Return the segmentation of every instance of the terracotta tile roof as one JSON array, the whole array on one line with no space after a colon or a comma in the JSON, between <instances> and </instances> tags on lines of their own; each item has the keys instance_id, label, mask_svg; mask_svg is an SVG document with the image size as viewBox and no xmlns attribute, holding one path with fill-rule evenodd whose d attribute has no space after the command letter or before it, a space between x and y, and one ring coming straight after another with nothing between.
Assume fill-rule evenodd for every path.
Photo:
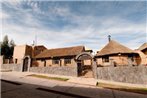
<instances>
[{"instance_id":1,"label":"terracotta tile roof","mask_svg":"<svg viewBox=\"0 0 147 98\"><path fill-rule=\"evenodd\" d=\"M113 40L111 40L102 50L101 48L101 52L100 50L96 55L97 56L109 55L114 54L123 53L121 54L128 53L137 53L135 51L128 48L129 47L124 46L117 42Z\"/></svg>"},{"instance_id":2,"label":"terracotta tile roof","mask_svg":"<svg viewBox=\"0 0 147 98\"><path fill-rule=\"evenodd\" d=\"M147 48L147 43L145 43L139 47L138 50L143 50Z\"/></svg>"},{"instance_id":3,"label":"terracotta tile roof","mask_svg":"<svg viewBox=\"0 0 147 98\"><path fill-rule=\"evenodd\" d=\"M33 47L34 49L34 56L35 56L48 49L44 46L42 45L38 45Z\"/></svg>"},{"instance_id":4,"label":"terracotta tile roof","mask_svg":"<svg viewBox=\"0 0 147 98\"><path fill-rule=\"evenodd\" d=\"M69 47L63 48L49 49L44 51L35 57L36 58L44 58L55 57L68 56L73 56L77 55L82 52L84 51L84 46L76 46L74 47Z\"/></svg>"},{"instance_id":5,"label":"terracotta tile roof","mask_svg":"<svg viewBox=\"0 0 147 98\"><path fill-rule=\"evenodd\" d=\"M43 45L38 45L36 46L33 47L39 49L41 48L42 49L48 49Z\"/></svg>"}]
</instances>

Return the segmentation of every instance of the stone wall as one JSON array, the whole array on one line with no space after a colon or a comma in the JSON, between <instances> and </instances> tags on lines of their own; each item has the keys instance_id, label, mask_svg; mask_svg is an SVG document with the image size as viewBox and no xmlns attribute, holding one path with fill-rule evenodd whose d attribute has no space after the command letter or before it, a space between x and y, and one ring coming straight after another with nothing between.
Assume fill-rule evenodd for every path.
<instances>
[{"instance_id":1,"label":"stone wall","mask_svg":"<svg viewBox=\"0 0 147 98\"><path fill-rule=\"evenodd\" d=\"M62 67L58 66L59 67L53 66L55 67L52 66L50 67L30 67L29 71L32 72L42 73L55 74L59 75L72 76L77 76L77 67L61 66Z\"/></svg>"},{"instance_id":2,"label":"stone wall","mask_svg":"<svg viewBox=\"0 0 147 98\"><path fill-rule=\"evenodd\" d=\"M22 65L20 64L1 64L1 69L5 69L15 71L22 71Z\"/></svg>"},{"instance_id":3,"label":"stone wall","mask_svg":"<svg viewBox=\"0 0 147 98\"><path fill-rule=\"evenodd\" d=\"M128 66L124 67L97 67L96 76L97 74L96 78L98 79L107 80L119 82L123 82L137 84L147 84L147 66Z\"/></svg>"}]
</instances>

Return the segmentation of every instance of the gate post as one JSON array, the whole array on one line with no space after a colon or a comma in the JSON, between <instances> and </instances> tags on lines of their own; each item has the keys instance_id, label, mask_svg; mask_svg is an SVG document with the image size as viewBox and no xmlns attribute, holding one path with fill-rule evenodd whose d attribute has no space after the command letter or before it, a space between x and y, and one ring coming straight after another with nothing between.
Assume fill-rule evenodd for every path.
<instances>
[{"instance_id":1,"label":"gate post","mask_svg":"<svg viewBox=\"0 0 147 98\"><path fill-rule=\"evenodd\" d=\"M25 58L21 59L21 65L20 63L21 69L20 71L23 72L23 69L24 59Z\"/></svg>"},{"instance_id":2,"label":"gate post","mask_svg":"<svg viewBox=\"0 0 147 98\"><path fill-rule=\"evenodd\" d=\"M93 73L94 78L97 78L97 66L96 61L92 60L92 67L93 71L92 69Z\"/></svg>"},{"instance_id":3,"label":"gate post","mask_svg":"<svg viewBox=\"0 0 147 98\"><path fill-rule=\"evenodd\" d=\"M28 67L27 72L29 72L31 64L31 59L29 55L28 63Z\"/></svg>"}]
</instances>

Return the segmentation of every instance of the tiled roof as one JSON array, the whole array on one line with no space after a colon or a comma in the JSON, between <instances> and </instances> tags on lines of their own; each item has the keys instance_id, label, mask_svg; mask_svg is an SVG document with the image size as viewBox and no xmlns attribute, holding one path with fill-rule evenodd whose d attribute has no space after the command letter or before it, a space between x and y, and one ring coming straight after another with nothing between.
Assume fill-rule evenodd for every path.
<instances>
[{"instance_id":1,"label":"tiled roof","mask_svg":"<svg viewBox=\"0 0 147 98\"><path fill-rule=\"evenodd\" d=\"M69 56L73 56L77 55L82 52L84 51L84 46L76 46L74 47L69 47L63 48L49 49L44 51L35 57L36 58L45 58L56 57Z\"/></svg>"}]
</instances>

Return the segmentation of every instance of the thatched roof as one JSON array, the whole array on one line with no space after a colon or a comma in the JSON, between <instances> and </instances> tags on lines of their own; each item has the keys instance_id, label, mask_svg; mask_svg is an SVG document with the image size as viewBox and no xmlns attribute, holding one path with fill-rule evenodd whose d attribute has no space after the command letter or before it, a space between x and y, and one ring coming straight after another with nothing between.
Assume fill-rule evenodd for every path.
<instances>
[{"instance_id":1,"label":"thatched roof","mask_svg":"<svg viewBox=\"0 0 147 98\"><path fill-rule=\"evenodd\" d=\"M75 56L79 54L84 51L84 46L76 46L74 47L73 47L59 48L46 50L41 53L34 58L47 58L58 57L71 56Z\"/></svg>"},{"instance_id":2,"label":"thatched roof","mask_svg":"<svg viewBox=\"0 0 147 98\"><path fill-rule=\"evenodd\" d=\"M147 48L147 43L145 43L141 45L138 49L138 50L142 50L141 51Z\"/></svg>"},{"instance_id":3,"label":"thatched roof","mask_svg":"<svg viewBox=\"0 0 147 98\"><path fill-rule=\"evenodd\" d=\"M127 54L130 53L128 54L132 53L136 53L136 52L121 44L113 40L111 40L103 49L96 54L96 56L102 56L106 55L119 54L119 53L123 54Z\"/></svg>"}]
</instances>

